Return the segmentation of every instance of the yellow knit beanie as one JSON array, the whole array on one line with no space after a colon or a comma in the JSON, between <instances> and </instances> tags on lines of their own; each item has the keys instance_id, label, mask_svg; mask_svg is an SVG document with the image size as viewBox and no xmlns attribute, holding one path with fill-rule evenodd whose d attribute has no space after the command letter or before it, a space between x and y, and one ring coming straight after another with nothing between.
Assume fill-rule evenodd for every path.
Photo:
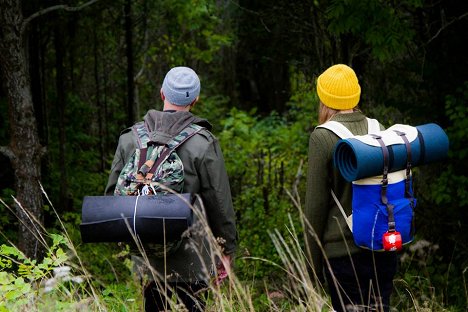
<instances>
[{"instance_id":1,"label":"yellow knit beanie","mask_svg":"<svg viewBox=\"0 0 468 312\"><path fill-rule=\"evenodd\" d=\"M330 67L319 76L317 80L317 93L322 103L326 106L336 110L345 110L353 108L358 104L360 97L361 89L356 74L349 66L342 64L338 64Z\"/></svg>"}]
</instances>

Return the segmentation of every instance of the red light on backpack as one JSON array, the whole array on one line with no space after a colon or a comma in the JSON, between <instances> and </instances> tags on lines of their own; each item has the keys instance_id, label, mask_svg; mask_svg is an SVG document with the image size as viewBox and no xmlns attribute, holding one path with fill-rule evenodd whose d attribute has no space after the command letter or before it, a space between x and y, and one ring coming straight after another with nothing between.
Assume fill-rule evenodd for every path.
<instances>
[{"instance_id":1,"label":"red light on backpack","mask_svg":"<svg viewBox=\"0 0 468 312\"><path fill-rule=\"evenodd\" d=\"M400 232L394 231L390 232L387 232L383 234L383 246L386 251L397 251L402 249L402 238Z\"/></svg>"}]
</instances>

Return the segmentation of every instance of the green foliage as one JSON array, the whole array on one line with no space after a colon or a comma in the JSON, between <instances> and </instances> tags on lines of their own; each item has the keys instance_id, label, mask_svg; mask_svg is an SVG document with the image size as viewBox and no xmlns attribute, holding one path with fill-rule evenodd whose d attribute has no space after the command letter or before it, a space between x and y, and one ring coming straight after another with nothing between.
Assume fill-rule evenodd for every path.
<instances>
[{"instance_id":1,"label":"green foliage","mask_svg":"<svg viewBox=\"0 0 468 312\"><path fill-rule=\"evenodd\" d=\"M273 112L270 116L263 118L255 117L255 111L247 112L233 108L223 123L223 130L218 134L224 153L234 199L235 210L238 216L238 222L240 249L241 255L278 261L278 256L273 253L274 248L267 232L279 227L280 233L286 233L286 228L282 225L288 223L288 215L293 214L295 226L299 226L299 214L286 191L294 192L298 185L304 184L303 175L303 165L307 158L308 132L311 126L312 112L317 105L312 94L310 85L298 75L295 95L291 99L289 104L291 109L286 118ZM272 277L276 270L267 263L247 260L237 266L246 277L253 273L256 278Z\"/></svg>"},{"instance_id":2,"label":"green foliage","mask_svg":"<svg viewBox=\"0 0 468 312\"><path fill-rule=\"evenodd\" d=\"M466 298L466 293L461 289L447 289L448 284L448 280L457 279L461 278L460 272L455 272L457 269L453 267L454 263L447 263L441 254L439 245L430 242L419 238L405 250L401 257L401 265L394 283L395 287L395 291L392 301L392 305L399 311L463 311L455 307L462 306ZM456 291L460 301L460 305L452 305L453 308L447 309L450 305L446 303L456 294L450 292ZM452 280L457 284L459 281Z\"/></svg>"},{"instance_id":3,"label":"green foliage","mask_svg":"<svg viewBox=\"0 0 468 312\"><path fill-rule=\"evenodd\" d=\"M312 126L316 126L318 123L318 98L315 89L315 83L309 78L304 75L299 68L291 67L291 96L288 103L289 110L286 112L286 116L289 122L300 127L296 131L302 131L302 135L308 136L312 129Z\"/></svg>"},{"instance_id":4,"label":"green foliage","mask_svg":"<svg viewBox=\"0 0 468 312\"><path fill-rule=\"evenodd\" d=\"M11 228L11 224L16 224L17 221L13 214L10 210L14 205L13 196L15 195L15 191L6 187L5 189L0 190L0 199L4 202L0 206L0 231L4 233L10 234L15 230ZM0 238L0 243L2 243L4 238ZM7 237L11 237L8 234Z\"/></svg>"},{"instance_id":5,"label":"green foliage","mask_svg":"<svg viewBox=\"0 0 468 312\"><path fill-rule=\"evenodd\" d=\"M60 189L65 182L68 187L67 199L71 201L71 207L81 207L82 198L86 195L95 194L93 195L103 194L107 179L101 170L101 162L104 155L101 155L99 145L103 144L103 140L100 136L97 122L91 122L98 109L74 95L69 95L68 101L70 109L66 116L80 116L80 118L69 118L69 125L64 129L53 128L50 132L50 136L55 139L50 142L48 151L49 171L45 179L45 187L51 195L52 202L59 203L58 197L60 193ZM61 131L65 131L65 147L60 147L61 142L59 138ZM64 148L65 158L61 159L60 148ZM67 175L64 177L62 168L65 168ZM110 169L110 164L105 163L105 167ZM62 180L66 177L66 181Z\"/></svg>"},{"instance_id":6,"label":"green foliage","mask_svg":"<svg viewBox=\"0 0 468 312\"><path fill-rule=\"evenodd\" d=\"M196 60L206 63L210 63L213 59L214 54L223 46L230 44L231 39L227 34L222 34L220 26L222 22L218 17L216 5L212 0L195 0L187 1L179 0L175 1L161 0L150 4L151 14L150 18L154 19L158 27L164 29L164 33L160 36L159 40L152 43L150 51L158 54L153 57L164 57L164 63L170 66L174 66L186 63L189 60ZM161 19L158 15L163 11L166 17Z\"/></svg>"},{"instance_id":7,"label":"green foliage","mask_svg":"<svg viewBox=\"0 0 468 312\"><path fill-rule=\"evenodd\" d=\"M244 254L262 258L271 256L272 245L268 243L267 230L284 216L285 203L280 201L278 197L282 190L278 180L284 179L284 172L279 171L284 167L284 153L278 152L279 148L271 145L271 137L279 133L281 122L276 115L261 121L246 112L232 109L229 116L223 124L224 128L219 137L224 151L229 151L225 156L229 176L233 192L235 209L238 216L240 248ZM267 276L266 268L260 265L256 270L257 277ZM251 265L243 266L243 270L251 271Z\"/></svg>"},{"instance_id":8,"label":"green foliage","mask_svg":"<svg viewBox=\"0 0 468 312\"><path fill-rule=\"evenodd\" d=\"M28 302L27 294L31 291L31 285L28 283L26 283L23 277L19 277L15 278L11 276L6 272L0 272L0 290L1 294L0 298L3 306L0 306L0 311L8 311L7 307L9 302L13 304L12 307L18 307L23 305Z\"/></svg>"},{"instance_id":9,"label":"green foliage","mask_svg":"<svg viewBox=\"0 0 468 312\"><path fill-rule=\"evenodd\" d=\"M77 261L72 243L61 234L49 234L50 246L47 251L47 255L40 261L27 258L16 247L5 245L0 246L0 311L73 311L77 310L94 311L138 311L141 304L141 298L139 288L133 279L128 277L119 283L113 278L109 279L101 278L105 270L98 271L93 281L89 271L81 265L81 261ZM96 259L104 257L107 253L111 259L112 254L101 249L102 253L96 256ZM112 262L117 263L121 262L121 258L116 257Z\"/></svg>"},{"instance_id":10,"label":"green foliage","mask_svg":"<svg viewBox=\"0 0 468 312\"><path fill-rule=\"evenodd\" d=\"M75 213L71 213L66 216L67 220L64 224L66 231L70 238L70 240L76 248L76 252L80 255L81 262L91 276L93 276L98 285L107 285L118 284L117 281L122 280L132 280L132 276L130 258L130 249L128 245L124 244L111 243L107 244L82 244L79 226L81 222L81 216Z\"/></svg>"},{"instance_id":11,"label":"green foliage","mask_svg":"<svg viewBox=\"0 0 468 312\"><path fill-rule=\"evenodd\" d=\"M25 305L26 306L38 301L41 289L36 287L40 285L38 284L48 279L54 279L52 272L61 268L63 269L69 258L64 251L63 246L66 242L65 237L58 235L51 235L52 244L47 253L47 255L41 262L27 258L15 247L4 245L0 246L0 267L2 270L0 273L0 302L2 302L2 308L6 311L10 309L16 311L23 310Z\"/></svg>"},{"instance_id":12,"label":"green foliage","mask_svg":"<svg viewBox=\"0 0 468 312\"><path fill-rule=\"evenodd\" d=\"M387 128L395 124L413 124L410 119L411 119L409 115L402 112L394 106L390 106L379 104L377 105L362 105L365 107L361 107L364 113L368 116L376 119L386 128Z\"/></svg>"},{"instance_id":13,"label":"green foliage","mask_svg":"<svg viewBox=\"0 0 468 312\"><path fill-rule=\"evenodd\" d=\"M457 94L446 96L445 112L450 123L446 130L450 142L449 159L439 166L433 166L432 170L426 167L427 188L420 191L427 209L424 221L420 226L426 237L436 237L441 248L441 254L444 258L439 262L433 263L431 267L435 272L430 276L438 279L433 282L439 287L443 287L445 296L445 302L461 306L466 304L466 290L459 285L466 285L466 269L468 265L468 244L467 225L463 222L468 216L468 195L466 191L468 187L468 166L466 162L466 155L468 155L468 124L467 120L468 110L466 104L468 97L468 83L465 82L463 86L457 90Z\"/></svg>"},{"instance_id":14,"label":"green foliage","mask_svg":"<svg viewBox=\"0 0 468 312\"><path fill-rule=\"evenodd\" d=\"M464 86L458 90L457 95L449 95L446 99L445 109L447 117L450 121L450 125L447 129L447 133L449 137L450 147L449 156L450 160L449 164L432 188L433 198L438 205L443 205L446 207L453 207L453 209L459 209L464 207L468 207L468 195L466 191L468 184L468 166L466 162L468 154L468 108L466 104L468 100L468 82L465 82Z\"/></svg>"},{"instance_id":15,"label":"green foliage","mask_svg":"<svg viewBox=\"0 0 468 312\"><path fill-rule=\"evenodd\" d=\"M467 231L465 224L468 200L467 190L467 116L468 85L446 98L444 121L441 116L439 87L455 85L467 63L452 56L466 52L458 46L465 19L454 20L455 4L446 6L417 0L392 1L344 0L303 2L277 1L253 1L247 9L237 10L237 3L209 0L132 0L135 78L140 118L148 108L160 108L159 85L166 71L172 66L184 64L196 68L202 80L202 96L193 113L214 122L214 131L221 141L232 188L240 236L239 256L236 268L246 288L246 302L253 301L254 310L302 310L295 301L288 298L295 285L287 284L284 272L274 264L284 263L284 255L269 235L276 230L286 237L291 227L301 233L297 211L285 190L306 194L304 176L309 133L316 124L317 98L314 90L313 75L332 60L355 61L363 90L363 109L386 125L429 119L446 124L451 146L449 162L415 170L416 188L420 199L417 213L418 231L422 238L434 236L440 247L437 251L424 246L424 256L409 248L398 282L397 310L444 311L446 306L466 307L466 303ZM126 65L121 1L101 1L81 12L59 12L67 30L63 32L66 99L64 129L58 129L59 119L56 101L56 53L53 42L53 29L58 18L37 18L31 27L40 44L38 51L40 82L36 81L37 112L43 111L42 126L48 151L43 170L44 184L54 203L58 202L65 169L72 211L58 210L83 265L78 265L69 242L60 235L50 236L51 247L42 261L26 259L13 247L5 245L0 249L0 311L36 308L49 311L84 310L137 311L141 307L140 288L133 280L128 247L115 244L80 244L79 225L82 196L102 194L119 132L125 128ZM255 108L248 112L232 108L234 100L222 94L222 88L232 88L231 97L238 95L241 76L257 74L262 70L256 56L263 62L271 57L273 65L300 64L290 70L291 96L284 114L272 113L265 117L258 117ZM9 145L9 126L6 90L0 90L0 145ZM0 231L10 239L15 237L16 221L2 204L0 210ZM227 286L220 295L231 300L213 302L227 311L239 308ZM71 266L69 281L57 277L54 268ZM25 10L32 13L45 6L45 1L33 1ZM13 190L2 189L0 196L11 207ZM273 304L269 292L273 289L288 294ZM235 63L244 55L255 65L248 69ZM64 160L59 154L61 131L66 137ZM246 27L248 40L237 39L239 27ZM273 77L256 86L269 89L277 77ZM49 280L55 281L54 288L46 293L44 285ZM296 73L305 60L312 60L299 70L309 73L307 77ZM87 284L74 282L73 277L88 277ZM47 214L57 231L58 219ZM222 76L230 70L235 74L229 80ZM340 50L347 50L351 55L346 59ZM293 221L288 231L289 214ZM232 48L221 57L224 48ZM51 213L50 206L45 205L44 210Z\"/></svg>"},{"instance_id":16,"label":"green foliage","mask_svg":"<svg viewBox=\"0 0 468 312\"><path fill-rule=\"evenodd\" d=\"M354 0L348 1L336 0L331 2L327 9L327 16L329 23L328 29L333 34L337 36L345 34L351 34L357 38L371 49L373 56L381 61L388 61L405 53L412 42L415 35L415 32L411 26L411 20L407 10L414 10L422 7L422 2L418 0L400 1L396 4L388 1L364 0ZM359 49L365 49L364 46Z\"/></svg>"},{"instance_id":17,"label":"green foliage","mask_svg":"<svg viewBox=\"0 0 468 312\"><path fill-rule=\"evenodd\" d=\"M222 130L222 120L224 120L229 112L228 106L229 98L225 96L219 95L215 95L211 96L202 96L192 110L192 113L196 115L206 119L211 123L213 127L212 132L216 134ZM208 86L211 88L214 86Z\"/></svg>"},{"instance_id":18,"label":"green foliage","mask_svg":"<svg viewBox=\"0 0 468 312\"><path fill-rule=\"evenodd\" d=\"M136 25L135 34L143 44L136 57L137 61L135 66L142 69L142 73L137 82L140 110L141 116L149 109L160 109L162 105L159 94L159 88L166 73L171 67L184 65L194 68L200 76L202 87L200 107L204 105L204 101L210 96L219 97L219 90L211 91L213 86L220 83L214 79L207 79L212 72L219 71L220 65L216 63L219 52L223 47L232 45L233 39L233 34L225 29L224 21L220 17L222 12L214 0L192 0L188 1L180 0L173 1L163 0L146 2L146 8L141 5L136 5L136 10L142 11L141 15L146 17L149 27L145 23ZM140 38L144 34L145 38Z\"/></svg>"}]
</instances>

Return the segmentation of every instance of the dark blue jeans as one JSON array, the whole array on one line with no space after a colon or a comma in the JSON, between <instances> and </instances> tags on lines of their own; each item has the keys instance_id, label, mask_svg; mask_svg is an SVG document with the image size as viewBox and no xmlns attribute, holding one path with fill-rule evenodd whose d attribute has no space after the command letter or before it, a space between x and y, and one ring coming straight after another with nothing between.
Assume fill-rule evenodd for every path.
<instances>
[{"instance_id":1,"label":"dark blue jeans","mask_svg":"<svg viewBox=\"0 0 468 312\"><path fill-rule=\"evenodd\" d=\"M333 270L334 279L327 268L325 271L329 290L332 301L333 308L337 311L383 311L388 312L390 308L390 298L393 288L393 279L397 269L397 254L393 252L373 252L365 250L350 256L329 259L330 265Z\"/></svg>"}]
</instances>

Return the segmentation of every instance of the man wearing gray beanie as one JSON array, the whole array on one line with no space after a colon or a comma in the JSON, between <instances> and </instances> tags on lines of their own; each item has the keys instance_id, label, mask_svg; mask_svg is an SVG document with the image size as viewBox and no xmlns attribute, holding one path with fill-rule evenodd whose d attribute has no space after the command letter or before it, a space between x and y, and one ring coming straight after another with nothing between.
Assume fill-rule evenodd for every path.
<instances>
[{"instance_id":1,"label":"man wearing gray beanie","mask_svg":"<svg viewBox=\"0 0 468 312\"><path fill-rule=\"evenodd\" d=\"M233 254L235 253L237 233L229 183L223 157L218 140L210 131L212 127L208 120L192 115L191 110L199 100L200 88L200 81L196 72L187 67L174 67L165 76L160 93L163 104L163 111L149 110L142 120L148 132L150 143L158 145L166 145L192 125L196 125L199 130L180 145L175 150L183 165L183 187L181 193L190 193L200 195L209 227L214 236L221 245L223 255L217 264L218 276L225 276L229 272ZM202 293L206 289L215 265L212 263L213 255L208 254L205 242L206 233L194 233L189 237L184 237L180 246L174 251L163 256L153 256L149 250L147 254L151 268L158 272L149 276L157 276L157 280L146 285L144 291L145 311L164 311L168 309L167 299L175 292L179 301L185 305L189 311L203 311L205 303ZM119 193L119 176L124 168L135 152L138 138L131 127L122 132L114 158L105 194L110 195ZM138 256L131 256L140 272L148 271L148 263ZM166 296L163 292L167 289Z\"/></svg>"},{"instance_id":2,"label":"man wearing gray beanie","mask_svg":"<svg viewBox=\"0 0 468 312\"><path fill-rule=\"evenodd\" d=\"M165 98L169 104L181 107L186 107L195 103L198 99L200 91L200 81L196 73L191 69L187 67L173 67L166 75L162 85L161 93L164 102Z\"/></svg>"}]
</instances>

